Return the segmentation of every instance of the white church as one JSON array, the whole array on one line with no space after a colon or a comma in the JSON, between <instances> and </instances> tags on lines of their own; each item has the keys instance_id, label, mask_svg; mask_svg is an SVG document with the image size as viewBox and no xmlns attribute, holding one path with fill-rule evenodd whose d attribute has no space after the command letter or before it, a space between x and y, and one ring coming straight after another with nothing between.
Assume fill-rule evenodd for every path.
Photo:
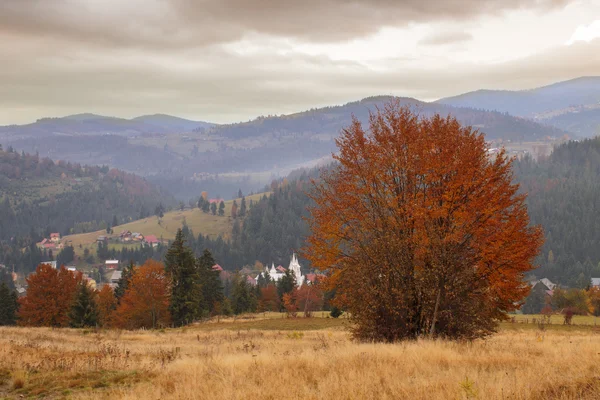
<instances>
[{"instance_id":1,"label":"white church","mask_svg":"<svg viewBox=\"0 0 600 400\"><path fill-rule=\"evenodd\" d=\"M262 275L264 277L269 276L270 280L276 282L280 280L285 274L286 269L280 266L276 268L273 262L271 268L266 267L263 273L257 275L256 280ZM304 282L305 278L301 271L301 266L298 261L296 254L294 253L288 268L295 277L296 283L299 288Z\"/></svg>"}]
</instances>

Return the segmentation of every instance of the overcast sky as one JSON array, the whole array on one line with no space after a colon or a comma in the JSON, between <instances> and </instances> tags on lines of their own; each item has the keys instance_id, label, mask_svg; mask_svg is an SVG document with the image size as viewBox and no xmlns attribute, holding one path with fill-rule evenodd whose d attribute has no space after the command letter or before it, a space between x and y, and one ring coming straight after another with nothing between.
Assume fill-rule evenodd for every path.
<instances>
[{"instance_id":1,"label":"overcast sky","mask_svg":"<svg viewBox=\"0 0 600 400\"><path fill-rule=\"evenodd\" d=\"M161 113L220 123L248 120L259 115L290 113L324 105L340 104L373 95L388 94L431 100L482 88L525 89L586 75L600 75L600 0L285 0L0 0L0 124L33 122L37 118L86 112L125 117Z\"/></svg>"}]
</instances>

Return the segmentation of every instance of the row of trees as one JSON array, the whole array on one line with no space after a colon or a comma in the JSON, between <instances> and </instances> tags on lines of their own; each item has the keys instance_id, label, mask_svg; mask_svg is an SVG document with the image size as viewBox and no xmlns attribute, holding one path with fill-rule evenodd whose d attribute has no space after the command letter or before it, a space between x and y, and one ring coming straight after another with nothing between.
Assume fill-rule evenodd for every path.
<instances>
[{"instance_id":1,"label":"row of trees","mask_svg":"<svg viewBox=\"0 0 600 400\"><path fill-rule=\"evenodd\" d=\"M318 287L305 285L297 289L293 274L288 272L276 285L267 278L261 278L256 286L250 283L247 276L240 273L220 275L220 271L213 268L215 261L210 251L206 250L196 259L191 248L186 245L183 232L179 230L174 241L168 249L163 263L150 259L137 268L132 261L122 272L122 276L115 290L105 284L99 292L90 288L80 273L69 271L63 267L56 269L43 263L27 278L28 294L17 302L15 292L0 286L0 324L11 324L17 322L23 326L80 327L102 326L129 329L169 326L182 326L215 315L226 315L260 311L285 311L294 316L299 310L308 313L322 308L325 296Z\"/></svg>"},{"instance_id":2,"label":"row of trees","mask_svg":"<svg viewBox=\"0 0 600 400\"><path fill-rule=\"evenodd\" d=\"M556 288L550 296L546 291L546 289L543 285L539 284L532 289L522 308L523 313L528 314L537 314L541 313L546 314L558 312L565 314L578 315L589 315L600 316L600 288L596 287L592 287L585 289L579 289L575 288L567 289Z\"/></svg>"}]
</instances>

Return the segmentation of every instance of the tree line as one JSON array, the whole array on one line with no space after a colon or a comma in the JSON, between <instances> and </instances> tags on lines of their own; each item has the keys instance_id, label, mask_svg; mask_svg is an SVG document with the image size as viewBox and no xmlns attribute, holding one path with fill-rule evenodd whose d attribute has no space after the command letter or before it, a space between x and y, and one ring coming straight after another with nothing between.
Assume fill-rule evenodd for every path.
<instances>
[{"instance_id":1,"label":"tree line","mask_svg":"<svg viewBox=\"0 0 600 400\"><path fill-rule=\"evenodd\" d=\"M18 324L24 326L79 327L93 327L98 326L127 329L152 328L187 325L217 315L228 315L262 311L285 311L293 317L299 312L309 313L327 307L326 296L317 285L297 287L294 276L288 271L277 284L266 278L261 278L256 286L249 282L248 275L240 272L230 273L213 268L216 263L210 251L205 249L200 257L196 257L191 248L187 246L183 232L179 230L175 239L166 251L163 263L149 258L139 267L132 261L123 270L118 284L114 290L108 285L103 285L100 291L91 288L80 272L69 271L63 266L57 269L42 263L27 279L27 294L17 300L16 292L3 281L0 285L0 325ZM339 317L339 309L334 315Z\"/></svg>"}]
</instances>

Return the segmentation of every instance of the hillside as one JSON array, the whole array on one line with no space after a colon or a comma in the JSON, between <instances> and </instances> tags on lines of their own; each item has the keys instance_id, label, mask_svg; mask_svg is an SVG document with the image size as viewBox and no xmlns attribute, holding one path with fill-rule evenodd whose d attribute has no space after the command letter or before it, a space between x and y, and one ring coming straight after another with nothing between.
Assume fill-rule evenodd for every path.
<instances>
[{"instance_id":1,"label":"hillside","mask_svg":"<svg viewBox=\"0 0 600 400\"><path fill-rule=\"evenodd\" d=\"M550 157L536 161L525 159L515 163L516 178L521 182L523 191L528 193L527 203L532 224L540 224L544 229L546 239L538 262L541 268L534 273L539 277L545 277L569 286L584 287L588 285L591 277L600 276L600 232L598 228L600 224L600 187L598 183L600 175L600 137L579 142L570 142L556 148Z\"/></svg>"},{"instance_id":2,"label":"hillside","mask_svg":"<svg viewBox=\"0 0 600 400\"><path fill-rule=\"evenodd\" d=\"M225 201L225 215L221 216L205 213L197 208L167 212L160 221L155 215L113 227L114 234L111 236L116 238L123 231L138 232L145 236L154 235L160 239L169 240L174 238L177 231L185 223L194 234L199 234L215 239L220 236L226 239L230 239L234 221L231 217L231 208L234 200ZM86 248L94 253L98 236L106 235L105 229L92 232L66 236L63 240L73 245L77 254L82 255ZM261 193L245 197L247 204L258 202L266 193ZM111 245L110 248L122 249L123 245ZM236 199L238 207L242 199ZM244 221L240 217L239 221Z\"/></svg>"},{"instance_id":3,"label":"hillside","mask_svg":"<svg viewBox=\"0 0 600 400\"><path fill-rule=\"evenodd\" d=\"M226 196L239 188L245 191L254 190L298 167L314 165L317 160L328 156L336 150L334 141L342 129L350 124L352 115L364 122L368 121L369 111L382 106L393 98L383 96L369 98L340 106L320 108L294 114L274 117L260 117L248 122L198 129L182 134L178 131L169 133L161 128L146 130L148 124L181 123L164 116L141 117L135 120L121 120L87 115L71 118L68 122L69 129L65 130L64 119L52 119L40 121L33 126L11 127L14 132L3 138L0 128L0 142L9 143L20 149L74 162L107 165L151 178L180 198L186 199L204 190ZM451 107L443 104L427 103L403 97L400 102L413 107L424 115L439 113L443 115L455 115L462 123L476 126L491 139L498 138L514 141L535 141L548 136L563 136L563 131L502 113ZM109 123L116 127L111 135L100 134L102 127ZM57 131L56 123L62 128L61 134L46 134ZM131 124L139 123L145 128L131 128Z\"/></svg>"},{"instance_id":4,"label":"hillside","mask_svg":"<svg viewBox=\"0 0 600 400\"><path fill-rule=\"evenodd\" d=\"M583 77L529 90L516 91L494 90L480 90L438 100L437 104L444 104L456 107L464 107L505 112L517 116L533 118L536 114L548 112L554 110L563 110L573 106L598 104L600 100L600 76L594 77Z\"/></svg>"},{"instance_id":5,"label":"hillside","mask_svg":"<svg viewBox=\"0 0 600 400\"><path fill-rule=\"evenodd\" d=\"M0 240L18 236L28 236L34 239L52 232L64 234L92 229L96 230L104 227L114 219L121 220L132 218L139 218L140 214L147 214L159 203L170 204L173 199L143 178L108 167L86 166L59 161L55 163L50 159L28 154L15 152L10 148L6 151L0 150Z\"/></svg>"}]
</instances>

